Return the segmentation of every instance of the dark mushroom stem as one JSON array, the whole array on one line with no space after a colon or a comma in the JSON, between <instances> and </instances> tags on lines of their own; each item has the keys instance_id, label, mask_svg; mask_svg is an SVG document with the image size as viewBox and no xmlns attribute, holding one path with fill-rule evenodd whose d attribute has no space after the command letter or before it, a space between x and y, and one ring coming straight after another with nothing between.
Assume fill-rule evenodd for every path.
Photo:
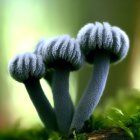
<instances>
[{"instance_id":1,"label":"dark mushroom stem","mask_svg":"<svg viewBox=\"0 0 140 140\"><path fill-rule=\"evenodd\" d=\"M72 119L74 110L73 104L69 93L69 76L70 70L62 67L63 68L55 68L55 70L53 74L52 89L54 101L54 103L56 115L59 131L64 134L68 133Z\"/></svg>"},{"instance_id":2,"label":"dark mushroom stem","mask_svg":"<svg viewBox=\"0 0 140 140\"><path fill-rule=\"evenodd\" d=\"M50 104L43 91L41 87L40 83L38 79L28 79L30 80L26 80L24 83L25 86L29 96L36 109L39 116L43 123L46 127L51 129L57 131L57 126L55 114L54 110Z\"/></svg>"},{"instance_id":3,"label":"dark mushroom stem","mask_svg":"<svg viewBox=\"0 0 140 140\"><path fill-rule=\"evenodd\" d=\"M94 58L94 68L92 74L91 79L87 88L83 96L82 97L78 106L76 109L71 126L71 130L73 129L80 130L83 126L85 121L88 120L94 110L99 102L100 99L104 90L108 75L109 71L110 63L110 57L109 53L103 51L99 51L95 53Z\"/></svg>"},{"instance_id":4,"label":"dark mushroom stem","mask_svg":"<svg viewBox=\"0 0 140 140\"><path fill-rule=\"evenodd\" d=\"M47 82L50 87L52 86L53 76L53 70L51 68L50 70L46 70L48 71L46 72L44 78L46 82Z\"/></svg>"}]
</instances>

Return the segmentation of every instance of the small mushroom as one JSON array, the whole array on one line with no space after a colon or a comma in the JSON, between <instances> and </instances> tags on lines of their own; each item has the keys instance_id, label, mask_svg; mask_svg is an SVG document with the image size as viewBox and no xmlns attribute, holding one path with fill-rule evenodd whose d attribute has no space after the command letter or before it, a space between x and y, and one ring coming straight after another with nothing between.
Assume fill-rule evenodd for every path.
<instances>
[{"instance_id":1,"label":"small mushroom","mask_svg":"<svg viewBox=\"0 0 140 140\"><path fill-rule=\"evenodd\" d=\"M51 88L53 76L53 69L48 69L50 70L47 69L43 78L44 78ZM42 47L45 45L46 41L45 39L41 39L37 44L35 48L34 53L38 55L41 55L42 54L41 50L42 52Z\"/></svg>"},{"instance_id":2,"label":"small mushroom","mask_svg":"<svg viewBox=\"0 0 140 140\"><path fill-rule=\"evenodd\" d=\"M44 124L48 128L55 130L57 130L57 126L55 114L54 110L51 106L42 89L39 80L44 76L45 72L45 66L43 62L42 58L40 55L36 55L32 53L24 53L26 54L21 54L14 57L9 64L9 70L10 74L13 78L19 82L25 83L24 84L25 86L30 98L34 105L40 118Z\"/></svg>"},{"instance_id":3,"label":"small mushroom","mask_svg":"<svg viewBox=\"0 0 140 140\"><path fill-rule=\"evenodd\" d=\"M54 69L53 76L52 85L52 89L56 114L57 119L58 127L61 133L66 134L69 130L71 122L73 115L74 109L73 104L71 98L69 94L69 77L70 71L76 70L80 68L80 67L83 63L83 58L81 54L79 43L74 39L71 39L68 35L64 35L62 36L56 37L49 39L51 40L46 41L45 45L42 48L42 56L44 61L49 68L53 68Z\"/></svg>"},{"instance_id":4,"label":"small mushroom","mask_svg":"<svg viewBox=\"0 0 140 140\"><path fill-rule=\"evenodd\" d=\"M113 26L112 28L109 23L104 22L103 24L97 22L94 24L88 24L83 27L79 32L77 36L77 39L80 44L81 49L85 56L86 61L91 64L94 64L94 70L93 68L91 79L86 90L81 99L76 109L72 122L70 130L75 129L78 131L83 127L85 121L88 120L98 103L101 97L104 90L107 79L107 78L109 71L110 63L112 63L119 62L125 58L128 52L129 48L129 40L127 36L124 31L123 32L120 28Z\"/></svg>"}]
</instances>

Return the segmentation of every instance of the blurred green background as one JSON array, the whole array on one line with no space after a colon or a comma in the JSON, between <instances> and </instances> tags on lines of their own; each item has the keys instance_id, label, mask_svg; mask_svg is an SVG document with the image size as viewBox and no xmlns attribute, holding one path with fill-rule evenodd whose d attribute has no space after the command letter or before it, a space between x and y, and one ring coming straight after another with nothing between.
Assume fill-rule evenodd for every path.
<instances>
[{"instance_id":1,"label":"blurred green background","mask_svg":"<svg viewBox=\"0 0 140 140\"><path fill-rule=\"evenodd\" d=\"M116 98L117 94L124 90L134 89L139 90L140 88L140 0L71 0L0 0L0 128L6 128L11 126L17 122L20 121L22 127L29 127L34 124L39 124L41 123L33 106L23 85L13 80L10 76L8 72L8 63L11 58L16 54L25 52L29 51L33 51L35 46L40 39L45 37L46 39L53 36L64 34L69 34L73 37L75 37L79 29L87 23L97 21L101 22L106 21L113 25L119 26L121 28L126 31L130 39L130 50L128 55L126 59L121 63L116 65L112 65L110 71L105 91L103 96L99 105L102 109L105 103L107 106L109 98ZM90 77L92 67L86 64L80 71L71 73L70 82L70 90L73 100L76 105L87 84ZM41 82L44 90L51 103L53 104L52 98L51 91L50 87L42 80ZM127 92L122 92L123 96L127 96ZM123 101L120 102L123 104ZM131 106L127 106L128 108ZM140 94L139 92L136 93Z\"/></svg>"}]
</instances>

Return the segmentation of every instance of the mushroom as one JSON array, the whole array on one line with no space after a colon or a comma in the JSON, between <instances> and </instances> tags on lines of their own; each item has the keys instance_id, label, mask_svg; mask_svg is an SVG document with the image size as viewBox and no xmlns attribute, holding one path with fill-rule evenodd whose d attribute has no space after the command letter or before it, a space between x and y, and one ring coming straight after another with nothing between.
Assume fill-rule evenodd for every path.
<instances>
[{"instance_id":1,"label":"mushroom","mask_svg":"<svg viewBox=\"0 0 140 140\"><path fill-rule=\"evenodd\" d=\"M13 78L19 82L20 82L24 83L25 87L28 92L29 96L35 107L40 118L44 124L48 128L55 130L57 130L57 126L55 114L54 110L51 106L42 89L39 81L44 75L46 69L41 56L40 55L36 55L32 53L24 53L26 54L21 54L14 57L9 64L9 70L10 74Z\"/></svg>"},{"instance_id":2,"label":"mushroom","mask_svg":"<svg viewBox=\"0 0 140 140\"><path fill-rule=\"evenodd\" d=\"M53 69L47 69L43 78L44 78L51 88L52 82L53 77L52 79L53 76ZM42 54L41 50L42 52L42 47L45 45L46 41L45 39L40 39L42 40L39 40L35 48L34 53L38 55L41 55Z\"/></svg>"},{"instance_id":3,"label":"mushroom","mask_svg":"<svg viewBox=\"0 0 140 140\"><path fill-rule=\"evenodd\" d=\"M119 62L125 58L128 52L129 48L129 40L127 36L124 31L123 31L119 28L115 26L111 27L106 21L102 24L98 22L94 23L96 24L88 24L83 27L79 32L77 36L77 39L80 44L81 49L84 54L86 61L91 64L94 64L94 70L93 68L91 79L86 90L81 99L76 109L72 122L70 130L75 129L78 131L83 127L85 121L88 120L97 105L98 104L104 90L108 75L109 71L110 63L112 63Z\"/></svg>"},{"instance_id":4,"label":"mushroom","mask_svg":"<svg viewBox=\"0 0 140 140\"><path fill-rule=\"evenodd\" d=\"M64 36L60 36L49 39L42 48L42 56L44 61L48 67L48 68L52 68L54 69L53 73L52 88L55 109L58 127L61 133L66 134L69 130L74 111L73 103L69 94L69 77L70 71L78 70L83 63L83 58L81 54L79 43L74 39L72 39L67 35L62 35Z\"/></svg>"}]
</instances>

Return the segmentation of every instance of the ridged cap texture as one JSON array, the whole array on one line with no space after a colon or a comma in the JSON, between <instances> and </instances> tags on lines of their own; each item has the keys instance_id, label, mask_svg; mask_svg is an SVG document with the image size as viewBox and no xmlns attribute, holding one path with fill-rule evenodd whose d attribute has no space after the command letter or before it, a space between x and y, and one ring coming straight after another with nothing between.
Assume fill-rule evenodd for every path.
<instances>
[{"instance_id":1,"label":"ridged cap texture","mask_svg":"<svg viewBox=\"0 0 140 140\"><path fill-rule=\"evenodd\" d=\"M45 73L45 65L44 65L42 57L39 55L38 55L31 53L23 53L25 54L20 54L16 56L10 61L9 66L9 71L11 76L16 80L20 82L23 82L30 79L30 78L34 78L39 79L43 77Z\"/></svg>"},{"instance_id":2,"label":"ridged cap texture","mask_svg":"<svg viewBox=\"0 0 140 140\"><path fill-rule=\"evenodd\" d=\"M77 36L77 39L80 45L81 49L85 56L86 61L90 63L94 63L94 58L93 60L94 53L97 53L97 50L100 51L104 50L105 53L105 51L109 52L110 56L110 61L111 63L118 62L124 59L126 56L128 52L129 48L129 41L128 37L125 32L118 27L114 26L111 26L109 23L105 22L101 23L97 22L95 24L91 23L88 24L83 27L79 32Z\"/></svg>"}]
</instances>

